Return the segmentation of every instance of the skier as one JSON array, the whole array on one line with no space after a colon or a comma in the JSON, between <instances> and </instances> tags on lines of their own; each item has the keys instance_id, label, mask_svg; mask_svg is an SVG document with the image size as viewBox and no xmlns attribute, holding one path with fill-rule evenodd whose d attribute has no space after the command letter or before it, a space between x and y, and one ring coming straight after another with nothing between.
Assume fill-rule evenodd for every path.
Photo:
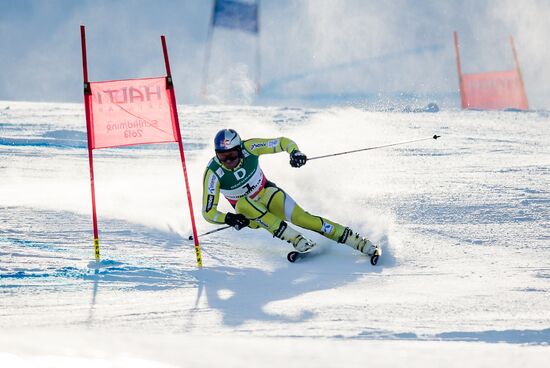
<instances>
[{"instance_id":1,"label":"skier","mask_svg":"<svg viewBox=\"0 0 550 368\"><path fill-rule=\"evenodd\" d=\"M260 155L278 153L284 151L290 154L290 165L298 169L308 161L306 155L299 150L296 143L285 137L266 139L255 138L242 141L238 133L232 129L223 129L216 134L214 141L216 154L207 165L203 180L203 195L202 214L207 221L214 224L227 224L240 231L243 227L264 228L275 237L291 243L298 252L306 252L316 244L288 225L287 221L300 227L317 232L332 240L345 244L371 257L379 248L367 239L354 232L349 228L319 216L313 215L305 211L284 191L266 178L258 163ZM237 212L221 213L217 208L220 192L224 195Z\"/></svg>"}]
</instances>

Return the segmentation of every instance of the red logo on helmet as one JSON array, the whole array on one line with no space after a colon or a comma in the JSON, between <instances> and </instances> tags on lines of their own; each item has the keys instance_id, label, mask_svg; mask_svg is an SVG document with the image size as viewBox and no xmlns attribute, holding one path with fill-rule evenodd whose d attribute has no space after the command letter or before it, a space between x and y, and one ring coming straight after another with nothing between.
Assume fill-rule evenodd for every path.
<instances>
[{"instance_id":1,"label":"red logo on helmet","mask_svg":"<svg viewBox=\"0 0 550 368\"><path fill-rule=\"evenodd\" d=\"M230 144L231 141L228 139L224 139L222 143L223 146L226 147Z\"/></svg>"}]
</instances>

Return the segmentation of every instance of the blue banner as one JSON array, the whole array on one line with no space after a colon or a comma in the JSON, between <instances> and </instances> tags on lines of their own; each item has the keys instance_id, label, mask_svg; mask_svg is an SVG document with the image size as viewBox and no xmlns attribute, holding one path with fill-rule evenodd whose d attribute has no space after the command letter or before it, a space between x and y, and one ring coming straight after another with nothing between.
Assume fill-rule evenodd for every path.
<instances>
[{"instance_id":1,"label":"blue banner","mask_svg":"<svg viewBox=\"0 0 550 368\"><path fill-rule=\"evenodd\" d=\"M216 0L214 10L212 21L213 26L217 26L222 27L241 30L252 33L258 33L258 8L257 3L245 3L233 0Z\"/></svg>"}]
</instances>

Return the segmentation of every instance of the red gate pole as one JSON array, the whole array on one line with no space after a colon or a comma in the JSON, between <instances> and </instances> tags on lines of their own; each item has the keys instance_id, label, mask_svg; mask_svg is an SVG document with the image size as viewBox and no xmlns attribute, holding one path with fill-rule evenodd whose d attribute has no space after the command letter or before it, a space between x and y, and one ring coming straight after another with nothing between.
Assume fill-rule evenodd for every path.
<instances>
[{"instance_id":1,"label":"red gate pole","mask_svg":"<svg viewBox=\"0 0 550 368\"><path fill-rule=\"evenodd\" d=\"M94 247L95 258L99 263L100 257L97 220L96 210L93 163L93 155L92 151L93 149L91 119L91 90L88 78L87 61L85 31L85 25L80 25L81 37L82 55L83 69L84 91L84 101L87 129L88 153L90 172L91 193L92 199L92 215L93 221Z\"/></svg>"},{"instance_id":2,"label":"red gate pole","mask_svg":"<svg viewBox=\"0 0 550 368\"><path fill-rule=\"evenodd\" d=\"M459 86L461 101L461 105L462 109L466 109L468 107L466 104L466 97L465 95L463 79L461 66L460 57L458 38L457 32L455 30L454 35L454 41L456 54L456 58L457 68L458 72Z\"/></svg>"},{"instance_id":3,"label":"red gate pole","mask_svg":"<svg viewBox=\"0 0 550 368\"><path fill-rule=\"evenodd\" d=\"M202 260L199 242L196 227L192 201L185 158L178 115L177 110L175 94L172 79L169 61L166 43L164 34L161 39L164 56L167 75L167 86L171 101L171 112L176 125L176 130L177 138L186 186L188 203L190 212L195 251L198 267L202 267Z\"/></svg>"},{"instance_id":4,"label":"red gate pole","mask_svg":"<svg viewBox=\"0 0 550 368\"><path fill-rule=\"evenodd\" d=\"M520 68L519 61L516 50L514 41L511 35L510 37L510 41L513 55L516 67L516 69L519 79L522 92L522 108L527 110L529 109L527 97L523 80Z\"/></svg>"}]
</instances>

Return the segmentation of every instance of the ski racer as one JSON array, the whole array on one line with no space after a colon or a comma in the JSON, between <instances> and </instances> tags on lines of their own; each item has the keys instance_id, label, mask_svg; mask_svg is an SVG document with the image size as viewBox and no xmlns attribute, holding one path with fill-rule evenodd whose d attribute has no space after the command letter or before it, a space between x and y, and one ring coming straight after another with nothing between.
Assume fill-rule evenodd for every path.
<instances>
[{"instance_id":1,"label":"ski racer","mask_svg":"<svg viewBox=\"0 0 550 368\"><path fill-rule=\"evenodd\" d=\"M256 138L243 141L234 129L222 129L214 137L215 155L208 164L203 179L202 215L207 221L214 224L227 224L238 230L245 227L266 229L275 237L291 243L298 252L306 252L316 245L288 224L289 222L300 227L314 231L336 242L345 244L371 257L378 248L372 242L356 233L349 228L319 216L313 215L303 210L292 198L289 194L267 179L259 165L259 155L285 152L290 154L290 165L298 169L308 161L306 155L300 151L296 143L285 137L264 139ZM221 213L217 208L221 192L237 212Z\"/></svg>"}]
</instances>

